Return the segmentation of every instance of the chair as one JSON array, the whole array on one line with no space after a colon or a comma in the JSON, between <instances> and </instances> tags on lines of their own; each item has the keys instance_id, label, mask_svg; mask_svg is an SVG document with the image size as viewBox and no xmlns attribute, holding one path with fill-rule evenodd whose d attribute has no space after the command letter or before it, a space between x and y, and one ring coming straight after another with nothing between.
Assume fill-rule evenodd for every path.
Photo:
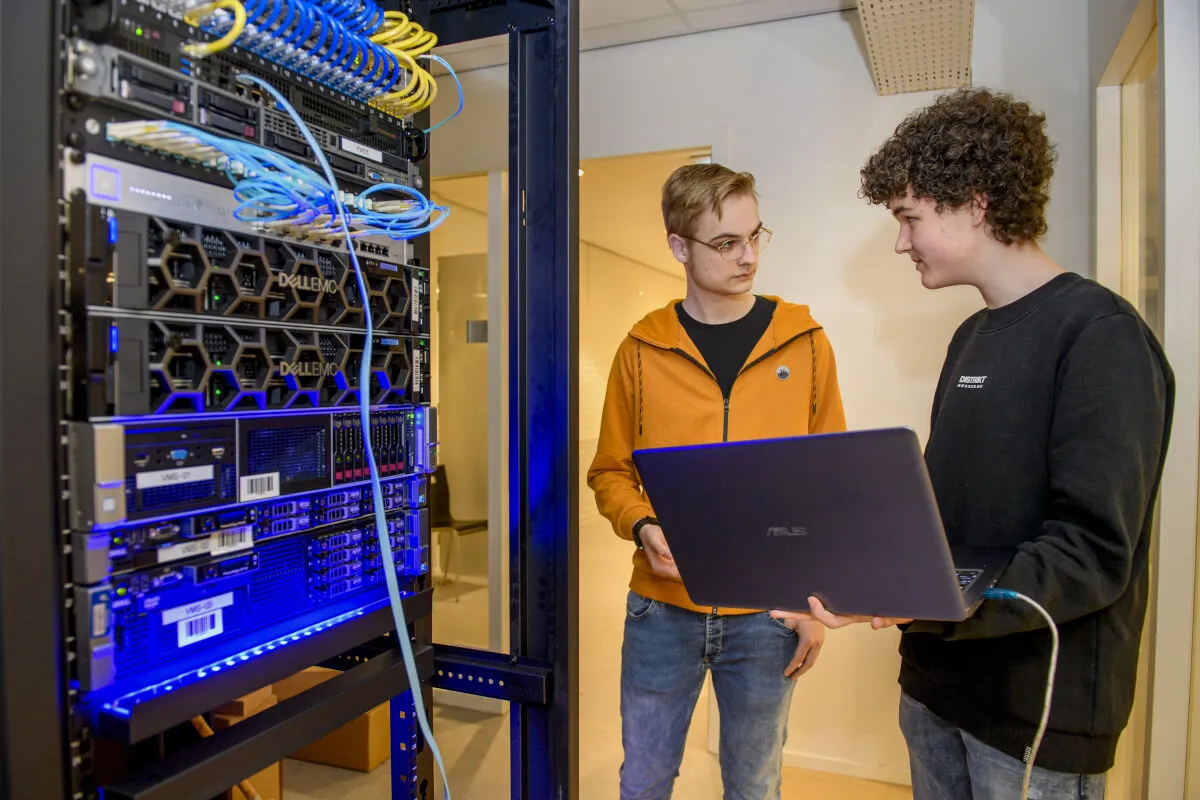
<instances>
[{"instance_id":1,"label":"chair","mask_svg":"<svg viewBox=\"0 0 1200 800\"><path fill-rule=\"evenodd\" d=\"M442 577L444 582L450 582L451 566L455 549L455 543L458 537L488 530L488 519L465 520L455 519L451 513L451 494L445 466L439 464L429 482L430 529L450 529L453 533L447 549L447 558Z\"/></svg>"}]
</instances>

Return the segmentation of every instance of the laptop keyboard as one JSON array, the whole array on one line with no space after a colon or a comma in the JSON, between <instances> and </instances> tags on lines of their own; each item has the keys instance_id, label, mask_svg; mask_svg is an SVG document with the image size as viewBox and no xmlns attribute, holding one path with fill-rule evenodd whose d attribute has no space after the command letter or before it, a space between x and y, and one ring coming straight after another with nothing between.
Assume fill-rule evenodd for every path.
<instances>
[{"instance_id":1,"label":"laptop keyboard","mask_svg":"<svg viewBox=\"0 0 1200 800\"><path fill-rule=\"evenodd\" d=\"M979 577L982 573L982 570L974 569L960 569L955 571L959 583L961 591L966 592L970 587Z\"/></svg>"}]
</instances>

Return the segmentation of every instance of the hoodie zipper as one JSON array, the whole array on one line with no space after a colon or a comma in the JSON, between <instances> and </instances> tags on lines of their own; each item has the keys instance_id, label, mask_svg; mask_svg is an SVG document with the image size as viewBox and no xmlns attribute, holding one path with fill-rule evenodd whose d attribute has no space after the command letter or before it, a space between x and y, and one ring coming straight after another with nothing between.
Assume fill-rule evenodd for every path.
<instances>
[{"instance_id":1,"label":"hoodie zipper","mask_svg":"<svg viewBox=\"0 0 1200 800\"><path fill-rule=\"evenodd\" d=\"M746 370L770 357L784 347L797 340L819 329L815 327L791 336L783 342L769 350L755 360L744 365L735 378L735 382ZM680 348L676 347L670 351L680 355L695 365L716 383L716 377L702 363ZM730 396L723 394L723 427L722 442L728 442Z\"/></svg>"}]
</instances>

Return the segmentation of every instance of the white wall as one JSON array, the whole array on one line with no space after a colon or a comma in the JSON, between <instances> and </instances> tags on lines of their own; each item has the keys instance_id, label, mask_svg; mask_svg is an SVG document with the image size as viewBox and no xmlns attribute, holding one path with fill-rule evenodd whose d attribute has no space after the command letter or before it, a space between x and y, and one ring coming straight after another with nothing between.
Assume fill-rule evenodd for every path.
<instances>
[{"instance_id":1,"label":"white wall","mask_svg":"<svg viewBox=\"0 0 1200 800\"><path fill-rule=\"evenodd\" d=\"M923 292L909 263L891 252L896 228L885 212L857 199L859 166L908 111L932 101L932 94L877 97L866 64L855 13L839 13L588 52L581 59L580 157L591 158L704 145L714 146L714 158L759 176L763 218L777 233L764 259L757 289L809 304L827 328L838 357L849 422L855 428L903 423L925 433L934 384L951 332L980 302L970 291ZM1050 134L1060 148L1046 249L1066 267L1090 273L1091 231L1091 93L1086 0L979 0L976 9L974 82L1016 92L1048 113ZM897 634L854 630L831 633L820 665L798 686L786 752L788 763L901 782L907 779L906 755L896 724ZM434 173L444 175L506 166L507 70L500 68L465 74L468 105L462 123L444 127L434 149ZM607 569L590 580L612 584L594 599L619 610L628 569ZM613 674L620 655L614 648L609 664L580 666ZM581 437L597 426L581 408ZM588 371L598 367L581 363L581 401ZM591 498L584 492L580 505L587 514ZM581 467L592 455L581 447ZM739 113L721 113L734 102Z\"/></svg>"},{"instance_id":2,"label":"white wall","mask_svg":"<svg viewBox=\"0 0 1200 800\"><path fill-rule=\"evenodd\" d=\"M614 535L608 522L599 514L585 480L586 469L594 457L607 378L615 351L630 327L646 313L684 295L683 275L671 275L586 243L580 243L580 345L579 349L580 575L579 610L580 640L579 679L580 796L586 800L616 798L621 746L619 707L619 659L625 614L623 601L631 569L632 545ZM684 783L677 787L676 796L700 799L706 797ZM703 723L699 723L699 751L703 752ZM698 791L716 791L715 787L706 786Z\"/></svg>"},{"instance_id":3,"label":"white wall","mask_svg":"<svg viewBox=\"0 0 1200 800\"><path fill-rule=\"evenodd\" d=\"M1088 30L1090 46L1089 61L1091 78L1093 86L1097 85L1140 0L1090 0L1088 7Z\"/></svg>"},{"instance_id":4,"label":"white wall","mask_svg":"<svg viewBox=\"0 0 1200 800\"><path fill-rule=\"evenodd\" d=\"M451 208L450 218L431 235L432 323L433 401L439 408L440 460L446 465L447 477L452 487L452 514L459 519L482 519L488 516L487 471L487 404L474 402L486 396L487 348L485 344L465 344L466 320L487 318L487 286L488 216L438 197L434 186L434 199ZM457 574L482 580L488 576L487 536L477 535L459 538L453 564Z\"/></svg>"}]
</instances>

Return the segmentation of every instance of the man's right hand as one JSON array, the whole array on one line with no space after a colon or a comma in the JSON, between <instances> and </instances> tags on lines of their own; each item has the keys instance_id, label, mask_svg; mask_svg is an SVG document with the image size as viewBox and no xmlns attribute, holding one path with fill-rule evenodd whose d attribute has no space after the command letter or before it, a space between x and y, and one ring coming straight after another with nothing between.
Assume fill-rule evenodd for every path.
<instances>
[{"instance_id":1,"label":"man's right hand","mask_svg":"<svg viewBox=\"0 0 1200 800\"><path fill-rule=\"evenodd\" d=\"M662 577L677 580L681 579L663 533L661 527L651 524L646 524L640 529L639 533L647 558L654 573Z\"/></svg>"}]
</instances>

